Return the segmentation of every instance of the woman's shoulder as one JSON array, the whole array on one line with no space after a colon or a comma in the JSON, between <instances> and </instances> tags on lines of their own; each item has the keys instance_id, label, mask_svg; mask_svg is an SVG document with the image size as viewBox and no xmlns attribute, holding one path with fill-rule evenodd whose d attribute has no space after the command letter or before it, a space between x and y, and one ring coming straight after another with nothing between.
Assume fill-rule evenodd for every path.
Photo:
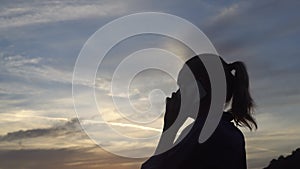
<instances>
[{"instance_id":1,"label":"woman's shoulder","mask_svg":"<svg viewBox=\"0 0 300 169\"><path fill-rule=\"evenodd\" d=\"M242 132L233 122L233 118L231 114L227 112L224 112L222 117L217 128L208 141L215 142L220 145L224 145L236 147L237 145L244 146L245 142L243 133Z\"/></svg>"}]
</instances>

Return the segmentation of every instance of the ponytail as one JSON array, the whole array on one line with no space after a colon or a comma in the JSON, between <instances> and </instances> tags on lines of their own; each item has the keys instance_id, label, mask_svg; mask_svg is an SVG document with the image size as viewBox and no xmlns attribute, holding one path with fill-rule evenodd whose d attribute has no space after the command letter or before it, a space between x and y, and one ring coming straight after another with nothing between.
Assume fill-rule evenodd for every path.
<instances>
[{"instance_id":1,"label":"ponytail","mask_svg":"<svg viewBox=\"0 0 300 169\"><path fill-rule=\"evenodd\" d=\"M249 128L251 131L254 126L257 130L257 124L255 120L252 116L254 106L254 102L249 92L249 79L246 67L244 63L239 61L230 64L226 64L228 65L230 73L233 69L235 71L233 75L232 82L232 95L231 110L230 110L234 118L235 123L240 126L244 126ZM231 72L230 75L232 75Z\"/></svg>"}]
</instances>

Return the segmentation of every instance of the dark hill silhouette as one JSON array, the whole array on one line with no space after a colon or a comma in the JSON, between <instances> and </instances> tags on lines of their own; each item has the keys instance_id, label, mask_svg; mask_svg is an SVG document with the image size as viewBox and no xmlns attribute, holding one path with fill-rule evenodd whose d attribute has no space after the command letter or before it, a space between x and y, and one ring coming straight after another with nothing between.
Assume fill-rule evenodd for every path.
<instances>
[{"instance_id":1,"label":"dark hill silhouette","mask_svg":"<svg viewBox=\"0 0 300 169\"><path fill-rule=\"evenodd\" d=\"M300 169L300 148L299 148L292 152L292 154L286 157L283 157L282 155L276 160L277 159L273 159L270 163L268 167L264 168L265 169Z\"/></svg>"}]
</instances>

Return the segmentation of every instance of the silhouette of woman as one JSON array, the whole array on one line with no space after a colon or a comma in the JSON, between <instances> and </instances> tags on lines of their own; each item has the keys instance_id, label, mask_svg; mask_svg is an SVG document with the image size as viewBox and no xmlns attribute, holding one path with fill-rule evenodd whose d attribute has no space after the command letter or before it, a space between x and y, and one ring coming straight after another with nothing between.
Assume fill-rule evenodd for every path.
<instances>
[{"instance_id":1,"label":"silhouette of woman","mask_svg":"<svg viewBox=\"0 0 300 169\"><path fill-rule=\"evenodd\" d=\"M141 168L144 169L247 169L246 161L245 144L243 133L235 126L248 127L251 131L253 127L257 128L257 125L252 115L254 104L249 91L249 79L245 64L239 61L228 64L220 57L225 73L227 87L225 109L221 119L216 129L209 139L203 143L198 143L198 138L209 111L211 99L211 86L208 73L207 72L204 65L198 56L195 56L188 60L183 67L188 67L191 71L197 81L199 81L198 87L202 87L205 91L205 95L201 99L198 115L193 124L187 127L181 134L184 138L179 137L180 142L170 149L162 153L159 153L153 156L144 163ZM166 110L164 118L164 125L161 140L162 140L166 131L175 121L183 102L180 99L182 84L178 84L180 89L175 93L173 93L171 98L166 98ZM185 78L184 71L180 71L177 82L180 82L182 78ZM204 95L199 89L200 94ZM184 131L190 131L187 133Z\"/></svg>"}]
</instances>

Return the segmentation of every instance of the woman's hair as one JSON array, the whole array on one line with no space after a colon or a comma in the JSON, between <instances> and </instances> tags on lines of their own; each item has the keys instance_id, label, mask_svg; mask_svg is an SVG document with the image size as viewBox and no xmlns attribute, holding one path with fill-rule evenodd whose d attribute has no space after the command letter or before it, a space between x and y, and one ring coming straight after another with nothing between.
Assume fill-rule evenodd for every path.
<instances>
[{"instance_id":1,"label":"woman's hair","mask_svg":"<svg viewBox=\"0 0 300 169\"><path fill-rule=\"evenodd\" d=\"M250 94L249 89L249 78L246 66L243 62L239 61L234 62L229 64L227 63L220 57L221 60L224 68L226 78L227 86L227 90L226 103L230 108L230 110L229 110L232 114L237 125L242 126L247 126L251 131L253 127L257 128L257 124L255 120L252 115L253 114L254 106L254 102Z\"/></svg>"},{"instance_id":2,"label":"woman's hair","mask_svg":"<svg viewBox=\"0 0 300 169\"><path fill-rule=\"evenodd\" d=\"M226 101L226 105L233 116L234 122L239 126L248 127L251 131L253 127L257 128L257 123L252 115L254 110L254 102L250 94L249 89L249 78L245 64L242 62L238 61L228 64L220 56L220 59L224 68L225 75L226 79L227 89ZM186 63L194 74L196 79L199 80L209 94L210 96L211 91L211 87L209 77L204 65L201 60L198 56L194 56L193 58L189 59Z\"/></svg>"}]
</instances>

